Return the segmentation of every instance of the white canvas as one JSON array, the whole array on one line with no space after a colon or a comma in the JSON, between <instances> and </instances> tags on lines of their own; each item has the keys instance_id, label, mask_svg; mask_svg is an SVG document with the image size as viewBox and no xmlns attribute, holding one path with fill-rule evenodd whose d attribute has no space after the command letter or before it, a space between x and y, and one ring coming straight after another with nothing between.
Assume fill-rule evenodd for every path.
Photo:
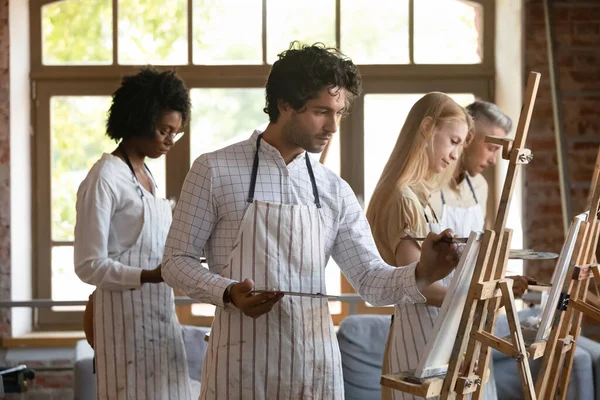
<instances>
[{"instance_id":1,"label":"white canvas","mask_svg":"<svg viewBox=\"0 0 600 400\"><path fill-rule=\"evenodd\" d=\"M468 240L447 292L433 329L433 335L428 340L423 357L420 360L415 372L415 378L425 378L446 373L450 360L451 354L459 327L468 292L481 245L482 232L472 232Z\"/></svg>"},{"instance_id":2,"label":"white canvas","mask_svg":"<svg viewBox=\"0 0 600 400\"><path fill-rule=\"evenodd\" d=\"M552 326L552 322L554 315L567 273L569 269L581 222L587 218L588 213L584 213L575 217L572 222L566 239L561 250L556 267L553 273L551 284L552 286L549 292L548 299L543 308L541 321L536 335L535 342L548 339Z\"/></svg>"}]
</instances>

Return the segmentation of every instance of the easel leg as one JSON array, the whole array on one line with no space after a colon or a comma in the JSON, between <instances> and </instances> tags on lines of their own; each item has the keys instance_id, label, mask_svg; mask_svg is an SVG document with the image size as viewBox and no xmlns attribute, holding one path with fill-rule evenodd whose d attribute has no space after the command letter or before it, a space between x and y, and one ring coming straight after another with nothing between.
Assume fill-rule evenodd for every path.
<instances>
[{"instance_id":1,"label":"easel leg","mask_svg":"<svg viewBox=\"0 0 600 400\"><path fill-rule=\"evenodd\" d=\"M508 260L508 255L510 248L510 243L512 239L512 230L504 230L499 257L503 256L502 260L498 259L497 267L492 271L490 277L501 278L505 277L506 268ZM485 331L493 335L495 330L496 323L498 312L501 306L501 298L497 297L490 300L488 304L485 327ZM488 371L491 353L489 347L482 344L479 355L478 368L478 375L483 378ZM485 384L478 387L477 391L473 395L472 399L479 400L483 399L483 395L485 390ZM493 380L493 375L489 377Z\"/></svg>"},{"instance_id":2,"label":"easel leg","mask_svg":"<svg viewBox=\"0 0 600 400\"><path fill-rule=\"evenodd\" d=\"M570 379L576 346L576 341L575 337L579 338L579 334L581 330L579 326L575 329L578 331L574 337L573 341L570 348L566 354L564 358L564 367L561 374L560 379L557 390L558 398L562 400L566 399L568 384Z\"/></svg>"},{"instance_id":3,"label":"easel leg","mask_svg":"<svg viewBox=\"0 0 600 400\"><path fill-rule=\"evenodd\" d=\"M525 346L519 321L517 312L513 306L514 304L514 299L512 289L512 285L510 285L505 281L501 281L499 284L505 301L504 305L506 309L507 320L513 336L512 339L513 344L517 347L519 354L516 355L516 359L523 389L524 389L524 398L527 400L532 400L536 399L535 389L532 383L533 382L527 355L527 350Z\"/></svg>"},{"instance_id":4,"label":"easel leg","mask_svg":"<svg viewBox=\"0 0 600 400\"><path fill-rule=\"evenodd\" d=\"M473 326L480 327L480 321L479 317L484 303L476 298L474 288L474 284L469 291L463 312L461 318L460 328L452 351L451 359L441 391L440 398L444 400L455 397L453 394L456 389L456 385L462 360L463 353L469 344L469 352L472 354L471 346L474 346L469 334ZM489 260L495 237L495 232L491 230L485 230L483 238L476 268L473 274L472 282L479 282L483 280L483 274ZM471 358L465 358L466 361Z\"/></svg>"}]
</instances>

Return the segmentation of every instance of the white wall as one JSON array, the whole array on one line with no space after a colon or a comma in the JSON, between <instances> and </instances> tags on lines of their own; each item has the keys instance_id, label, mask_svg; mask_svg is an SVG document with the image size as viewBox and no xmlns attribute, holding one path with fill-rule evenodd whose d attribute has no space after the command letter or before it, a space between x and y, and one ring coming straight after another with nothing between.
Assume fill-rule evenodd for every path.
<instances>
[{"instance_id":1,"label":"white wall","mask_svg":"<svg viewBox=\"0 0 600 400\"><path fill-rule=\"evenodd\" d=\"M28 2L21 0L9 0L10 70L10 145L11 157L10 161L11 197L11 284L12 300L30 300L32 295L32 215L31 201L32 197L31 184L30 86L29 79L30 66L29 55L29 15ZM32 323L32 312L30 308L12 309L12 337L22 335L31 331Z\"/></svg>"},{"instance_id":2,"label":"white wall","mask_svg":"<svg viewBox=\"0 0 600 400\"><path fill-rule=\"evenodd\" d=\"M511 136L514 136L522 105L524 88L523 53L524 46L523 29L523 0L496 0L496 31L495 35L496 73L495 102L513 121L513 131ZM511 248L518 249L523 248L523 232L522 223L523 219L522 202L522 173L521 169L516 180L507 221L507 228L513 229ZM499 199L505 179L508 162L502 159L496 169L496 198ZM507 275L514 274L522 274L522 261L510 260L508 266Z\"/></svg>"}]
</instances>

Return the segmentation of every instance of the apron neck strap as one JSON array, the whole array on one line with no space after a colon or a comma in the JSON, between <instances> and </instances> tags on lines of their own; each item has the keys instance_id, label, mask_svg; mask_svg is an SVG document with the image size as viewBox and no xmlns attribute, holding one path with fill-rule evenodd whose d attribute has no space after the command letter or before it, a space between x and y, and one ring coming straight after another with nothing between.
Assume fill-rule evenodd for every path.
<instances>
[{"instance_id":1,"label":"apron neck strap","mask_svg":"<svg viewBox=\"0 0 600 400\"><path fill-rule=\"evenodd\" d=\"M468 176L468 174L465 174L465 179L469 187L473 197L476 204L478 204L478 200L475 192L470 179ZM440 190L440 194L442 203L444 205L446 204L444 195L443 190Z\"/></svg>"},{"instance_id":2,"label":"apron neck strap","mask_svg":"<svg viewBox=\"0 0 600 400\"><path fill-rule=\"evenodd\" d=\"M427 201L426 206L423 207L423 212L425 219L427 223L431 223L431 222L427 216L426 209L427 205L431 211L432 215L434 219L435 223L439 223L439 219L438 219L436 214L432 206Z\"/></svg>"},{"instance_id":3,"label":"apron neck strap","mask_svg":"<svg viewBox=\"0 0 600 400\"><path fill-rule=\"evenodd\" d=\"M248 203L252 203L254 200L255 188L258 169L259 161L259 151L260 145L262 138L262 133L258 135L256 143L256 148L251 175L250 187L249 190L247 200Z\"/></svg>"},{"instance_id":4,"label":"apron neck strap","mask_svg":"<svg viewBox=\"0 0 600 400\"><path fill-rule=\"evenodd\" d=\"M305 151L305 159L309 175L311 182L316 207L321 209L321 205L319 196L313 170L312 167L308 154L309 153Z\"/></svg>"},{"instance_id":5,"label":"apron neck strap","mask_svg":"<svg viewBox=\"0 0 600 400\"><path fill-rule=\"evenodd\" d=\"M251 180L247 200L248 203L252 203L254 201L255 189L258 172L260 143L262 139L262 132L258 137L256 143L256 151L254 157L253 165L251 175ZM315 178L311 163L307 152L305 152L305 159L309 175L311 182L313 193L315 200L315 204L317 208L321 208L320 198L318 192Z\"/></svg>"},{"instance_id":6,"label":"apron neck strap","mask_svg":"<svg viewBox=\"0 0 600 400\"><path fill-rule=\"evenodd\" d=\"M478 200L470 179L467 173L465 176L465 178L470 189L476 204L478 204Z\"/></svg>"},{"instance_id":7,"label":"apron neck strap","mask_svg":"<svg viewBox=\"0 0 600 400\"><path fill-rule=\"evenodd\" d=\"M122 149L120 145L116 148L122 155L133 176L139 192L142 198L143 196L144 198L144 194L134 169L127 154L127 152ZM152 174L147 165L144 162L144 166L146 170L149 174L156 188L156 183Z\"/></svg>"}]
</instances>

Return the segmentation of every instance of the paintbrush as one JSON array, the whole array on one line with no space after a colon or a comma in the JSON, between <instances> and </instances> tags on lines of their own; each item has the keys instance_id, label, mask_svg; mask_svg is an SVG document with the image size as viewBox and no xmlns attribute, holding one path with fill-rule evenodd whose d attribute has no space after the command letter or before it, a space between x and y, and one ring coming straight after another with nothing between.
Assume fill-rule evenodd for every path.
<instances>
[{"instance_id":1,"label":"paintbrush","mask_svg":"<svg viewBox=\"0 0 600 400\"><path fill-rule=\"evenodd\" d=\"M552 285L548 283L544 283L536 281L537 280L528 279L527 281L528 285L534 286L547 287L551 287Z\"/></svg>"},{"instance_id":2,"label":"paintbrush","mask_svg":"<svg viewBox=\"0 0 600 400\"><path fill-rule=\"evenodd\" d=\"M439 241L447 243L467 243L468 239L469 238L456 238L458 237L450 238L449 238L445 236ZM400 240L423 241L427 239L423 237L415 237L409 236L407 235Z\"/></svg>"}]
</instances>

